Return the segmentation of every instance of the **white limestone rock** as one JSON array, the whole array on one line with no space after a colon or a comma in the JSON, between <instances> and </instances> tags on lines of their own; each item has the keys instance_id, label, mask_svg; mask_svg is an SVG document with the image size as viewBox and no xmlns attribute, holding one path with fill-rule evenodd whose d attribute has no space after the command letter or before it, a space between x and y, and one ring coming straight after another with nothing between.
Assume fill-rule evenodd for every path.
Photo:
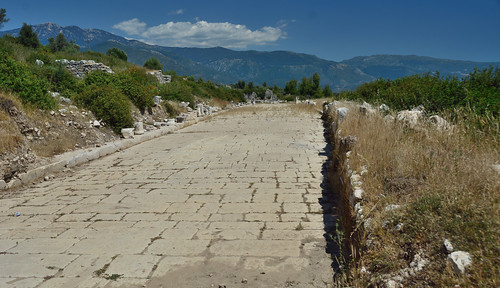
<instances>
[{"instance_id":1,"label":"white limestone rock","mask_svg":"<svg viewBox=\"0 0 500 288\"><path fill-rule=\"evenodd\" d=\"M448 253L452 253L454 249L451 243L448 239L445 239L443 243L444 246L447 252Z\"/></svg>"},{"instance_id":2,"label":"white limestone rock","mask_svg":"<svg viewBox=\"0 0 500 288\"><path fill-rule=\"evenodd\" d=\"M382 111L380 112L386 113L390 111L389 105L388 107L386 104L381 104L379 107L379 111Z\"/></svg>"},{"instance_id":3,"label":"white limestone rock","mask_svg":"<svg viewBox=\"0 0 500 288\"><path fill-rule=\"evenodd\" d=\"M460 251L457 251L453 252L448 255L448 259L457 274L464 274L468 266L472 265L472 259L469 253L468 252Z\"/></svg>"},{"instance_id":4,"label":"white limestone rock","mask_svg":"<svg viewBox=\"0 0 500 288\"><path fill-rule=\"evenodd\" d=\"M433 115L429 117L429 121L435 126L437 130L441 131L450 129L450 124L446 120L441 117L437 115Z\"/></svg>"},{"instance_id":5,"label":"white limestone rock","mask_svg":"<svg viewBox=\"0 0 500 288\"><path fill-rule=\"evenodd\" d=\"M122 136L126 139L133 138L134 134L134 128L122 128L121 131Z\"/></svg>"},{"instance_id":6,"label":"white limestone rock","mask_svg":"<svg viewBox=\"0 0 500 288\"><path fill-rule=\"evenodd\" d=\"M341 124L345 119L346 118L349 111L349 109L345 107L339 107L341 108L337 108L336 113L337 111L337 121L335 121L339 124Z\"/></svg>"},{"instance_id":7,"label":"white limestone rock","mask_svg":"<svg viewBox=\"0 0 500 288\"><path fill-rule=\"evenodd\" d=\"M141 135L145 133L143 122L135 122L134 125L134 134L137 135Z\"/></svg>"},{"instance_id":8,"label":"white limestone rock","mask_svg":"<svg viewBox=\"0 0 500 288\"><path fill-rule=\"evenodd\" d=\"M403 110L405 111L400 111L397 115L397 120L402 122L407 125L411 128L415 128L418 124L422 118L424 114L424 112L419 110Z\"/></svg>"}]
</instances>

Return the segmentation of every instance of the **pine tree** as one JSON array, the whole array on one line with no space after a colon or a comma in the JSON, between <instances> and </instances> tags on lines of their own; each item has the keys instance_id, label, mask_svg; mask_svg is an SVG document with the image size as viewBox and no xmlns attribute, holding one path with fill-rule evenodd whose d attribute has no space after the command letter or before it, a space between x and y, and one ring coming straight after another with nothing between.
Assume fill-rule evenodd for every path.
<instances>
[{"instance_id":1,"label":"pine tree","mask_svg":"<svg viewBox=\"0 0 500 288\"><path fill-rule=\"evenodd\" d=\"M6 23L11 19L5 18L6 14L6 9L4 8L0 8L0 28L4 27L3 26L3 23Z\"/></svg>"},{"instance_id":2,"label":"pine tree","mask_svg":"<svg viewBox=\"0 0 500 288\"><path fill-rule=\"evenodd\" d=\"M38 48L41 46L37 33L33 31L33 30L32 26L25 23L24 23L19 33L18 42L25 47Z\"/></svg>"}]
</instances>

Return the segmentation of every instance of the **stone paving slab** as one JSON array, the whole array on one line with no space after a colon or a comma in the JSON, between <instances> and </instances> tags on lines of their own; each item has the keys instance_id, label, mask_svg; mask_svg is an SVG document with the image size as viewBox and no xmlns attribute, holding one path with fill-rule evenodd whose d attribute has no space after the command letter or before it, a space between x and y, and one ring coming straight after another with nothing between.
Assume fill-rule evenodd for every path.
<instances>
[{"instance_id":1,"label":"stone paving slab","mask_svg":"<svg viewBox=\"0 0 500 288\"><path fill-rule=\"evenodd\" d=\"M250 277L247 287L285 287L291 283L301 283L298 287L330 287L333 274L330 255L326 253L325 230L334 224L332 216L323 214L324 208L331 204L319 202L322 197L322 166L326 160L322 121L307 106L282 104L253 107L233 111L123 150L131 145L131 141L101 151L117 152L77 167L72 171L53 180L28 186L0 197L0 287L172 287L208 287L237 279L234 287L242 287L241 277ZM83 159L71 158L74 163Z\"/></svg>"}]
</instances>

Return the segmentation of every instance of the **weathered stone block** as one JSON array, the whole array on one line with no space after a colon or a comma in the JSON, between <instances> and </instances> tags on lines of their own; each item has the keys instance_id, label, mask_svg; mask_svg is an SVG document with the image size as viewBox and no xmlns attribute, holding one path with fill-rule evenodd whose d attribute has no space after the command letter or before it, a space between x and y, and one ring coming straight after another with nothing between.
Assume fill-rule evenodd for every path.
<instances>
[{"instance_id":1,"label":"weathered stone block","mask_svg":"<svg viewBox=\"0 0 500 288\"><path fill-rule=\"evenodd\" d=\"M137 135L141 135L145 133L144 128L143 122L135 122L134 125L134 134Z\"/></svg>"},{"instance_id":2,"label":"weathered stone block","mask_svg":"<svg viewBox=\"0 0 500 288\"><path fill-rule=\"evenodd\" d=\"M129 138L133 138L134 132L134 128L123 128L121 129L121 133L123 137L123 138L127 139Z\"/></svg>"}]
</instances>

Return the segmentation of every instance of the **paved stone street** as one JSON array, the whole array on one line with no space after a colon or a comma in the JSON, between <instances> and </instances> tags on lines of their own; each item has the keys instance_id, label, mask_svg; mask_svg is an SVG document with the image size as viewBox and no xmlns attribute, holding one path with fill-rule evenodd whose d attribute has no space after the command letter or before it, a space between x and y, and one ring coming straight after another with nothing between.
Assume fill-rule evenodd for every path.
<instances>
[{"instance_id":1,"label":"paved stone street","mask_svg":"<svg viewBox=\"0 0 500 288\"><path fill-rule=\"evenodd\" d=\"M327 159L320 113L312 113L308 105L290 105L280 104L241 108L227 113L75 168L73 172L60 175L55 179L0 196L0 287L217 287L225 285L229 287L330 287L333 275L330 256L326 251L325 227L332 224L322 212L331 204L320 203L323 182L322 167Z\"/></svg>"}]
</instances>

